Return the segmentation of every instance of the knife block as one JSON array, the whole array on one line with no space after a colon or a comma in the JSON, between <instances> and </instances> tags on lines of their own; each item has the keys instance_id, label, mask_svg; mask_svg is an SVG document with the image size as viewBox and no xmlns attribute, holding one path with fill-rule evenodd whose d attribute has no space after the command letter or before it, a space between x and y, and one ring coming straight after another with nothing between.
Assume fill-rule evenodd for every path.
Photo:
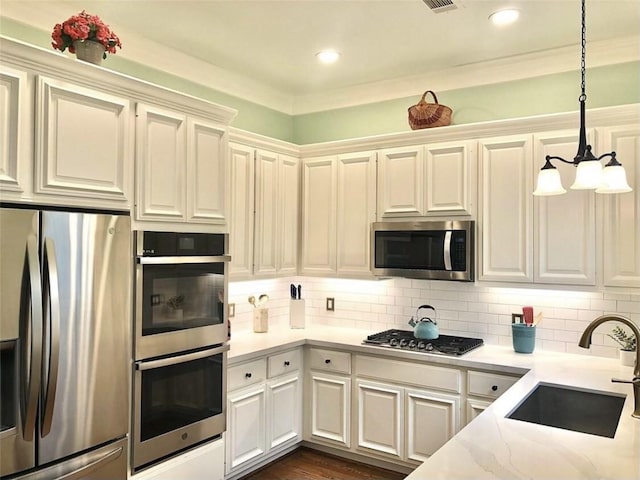
<instances>
[{"instance_id":1,"label":"knife block","mask_svg":"<svg viewBox=\"0 0 640 480\"><path fill-rule=\"evenodd\" d=\"M298 329L305 328L305 299L290 299L290 327L293 329Z\"/></svg>"}]
</instances>

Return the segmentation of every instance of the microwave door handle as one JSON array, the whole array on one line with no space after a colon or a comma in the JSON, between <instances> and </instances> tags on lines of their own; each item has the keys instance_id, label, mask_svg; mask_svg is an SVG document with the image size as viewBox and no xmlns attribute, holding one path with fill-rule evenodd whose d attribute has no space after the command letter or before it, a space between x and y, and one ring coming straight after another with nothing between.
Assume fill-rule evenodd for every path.
<instances>
[{"instance_id":1,"label":"microwave door handle","mask_svg":"<svg viewBox=\"0 0 640 480\"><path fill-rule=\"evenodd\" d=\"M450 271L452 270L451 251L452 232L450 230L445 232L444 247L444 260L445 270Z\"/></svg>"},{"instance_id":2,"label":"microwave door handle","mask_svg":"<svg viewBox=\"0 0 640 480\"><path fill-rule=\"evenodd\" d=\"M60 345L60 309L57 262L55 255L55 245L52 239L46 239L44 243L44 272L43 277L48 307L47 318L48 326L46 330L49 349L48 365L46 369L46 385L43 389L44 395L44 411L41 428L43 437L49 434L51 429L58 377Z\"/></svg>"},{"instance_id":3,"label":"microwave door handle","mask_svg":"<svg viewBox=\"0 0 640 480\"><path fill-rule=\"evenodd\" d=\"M221 255L219 256L177 256L155 257L148 257L138 256L136 261L140 264L147 265L161 265L184 264L200 264L213 263L230 262L231 258L229 255Z\"/></svg>"},{"instance_id":4,"label":"microwave door handle","mask_svg":"<svg viewBox=\"0 0 640 480\"><path fill-rule=\"evenodd\" d=\"M35 235L29 235L27 239L25 261L22 278L21 309L22 317L20 321L20 336L23 348L23 359L21 371L21 385L20 408L22 420L22 428L24 440L33 441L35 432L37 409L41 378L42 344L42 296L40 270L38 254L38 242Z\"/></svg>"},{"instance_id":5,"label":"microwave door handle","mask_svg":"<svg viewBox=\"0 0 640 480\"><path fill-rule=\"evenodd\" d=\"M199 359L205 358L214 355L220 354L229 350L229 345L223 345L223 346L187 354L156 360L136 362L136 369L141 371L164 367Z\"/></svg>"}]
</instances>

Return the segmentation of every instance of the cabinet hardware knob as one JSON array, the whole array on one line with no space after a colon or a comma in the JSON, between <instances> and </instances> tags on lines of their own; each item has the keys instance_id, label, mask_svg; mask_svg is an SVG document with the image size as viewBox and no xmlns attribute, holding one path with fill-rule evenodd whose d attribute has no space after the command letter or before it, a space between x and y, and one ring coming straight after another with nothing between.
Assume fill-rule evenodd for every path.
<instances>
[{"instance_id":1,"label":"cabinet hardware knob","mask_svg":"<svg viewBox=\"0 0 640 480\"><path fill-rule=\"evenodd\" d=\"M331 360L330 359L326 359L325 362L325 364L330 364L331 362Z\"/></svg>"},{"instance_id":2,"label":"cabinet hardware knob","mask_svg":"<svg viewBox=\"0 0 640 480\"><path fill-rule=\"evenodd\" d=\"M498 390L498 386L497 385L493 385L491 388L491 390L495 392L496 391Z\"/></svg>"},{"instance_id":3,"label":"cabinet hardware knob","mask_svg":"<svg viewBox=\"0 0 640 480\"><path fill-rule=\"evenodd\" d=\"M290 366L290 362L289 361L285 361L284 364L286 366Z\"/></svg>"},{"instance_id":4,"label":"cabinet hardware knob","mask_svg":"<svg viewBox=\"0 0 640 480\"><path fill-rule=\"evenodd\" d=\"M251 378L252 376L252 374L250 372L246 372L248 373L245 373L245 377L247 378Z\"/></svg>"}]
</instances>

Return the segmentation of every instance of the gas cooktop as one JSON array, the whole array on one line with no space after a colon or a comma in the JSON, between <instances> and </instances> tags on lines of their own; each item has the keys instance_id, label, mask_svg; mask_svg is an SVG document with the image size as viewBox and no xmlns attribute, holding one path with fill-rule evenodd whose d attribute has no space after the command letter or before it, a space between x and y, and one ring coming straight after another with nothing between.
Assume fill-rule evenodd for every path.
<instances>
[{"instance_id":1,"label":"gas cooktop","mask_svg":"<svg viewBox=\"0 0 640 480\"><path fill-rule=\"evenodd\" d=\"M422 340L417 338L413 335L413 331L409 331L396 329L392 329L370 335L362 343L362 344L427 353L450 355L459 356L483 345L483 340L478 338L474 338L444 335L440 335L437 339L429 340Z\"/></svg>"}]
</instances>

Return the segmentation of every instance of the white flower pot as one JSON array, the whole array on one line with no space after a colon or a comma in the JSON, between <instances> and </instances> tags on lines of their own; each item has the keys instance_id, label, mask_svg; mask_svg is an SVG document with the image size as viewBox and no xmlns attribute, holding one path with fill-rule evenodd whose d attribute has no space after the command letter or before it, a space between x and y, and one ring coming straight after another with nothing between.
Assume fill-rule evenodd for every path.
<instances>
[{"instance_id":1,"label":"white flower pot","mask_svg":"<svg viewBox=\"0 0 640 480\"><path fill-rule=\"evenodd\" d=\"M634 351L630 351L620 350L620 360L622 365L627 366L631 366L631 367L635 366L636 352Z\"/></svg>"}]
</instances>

